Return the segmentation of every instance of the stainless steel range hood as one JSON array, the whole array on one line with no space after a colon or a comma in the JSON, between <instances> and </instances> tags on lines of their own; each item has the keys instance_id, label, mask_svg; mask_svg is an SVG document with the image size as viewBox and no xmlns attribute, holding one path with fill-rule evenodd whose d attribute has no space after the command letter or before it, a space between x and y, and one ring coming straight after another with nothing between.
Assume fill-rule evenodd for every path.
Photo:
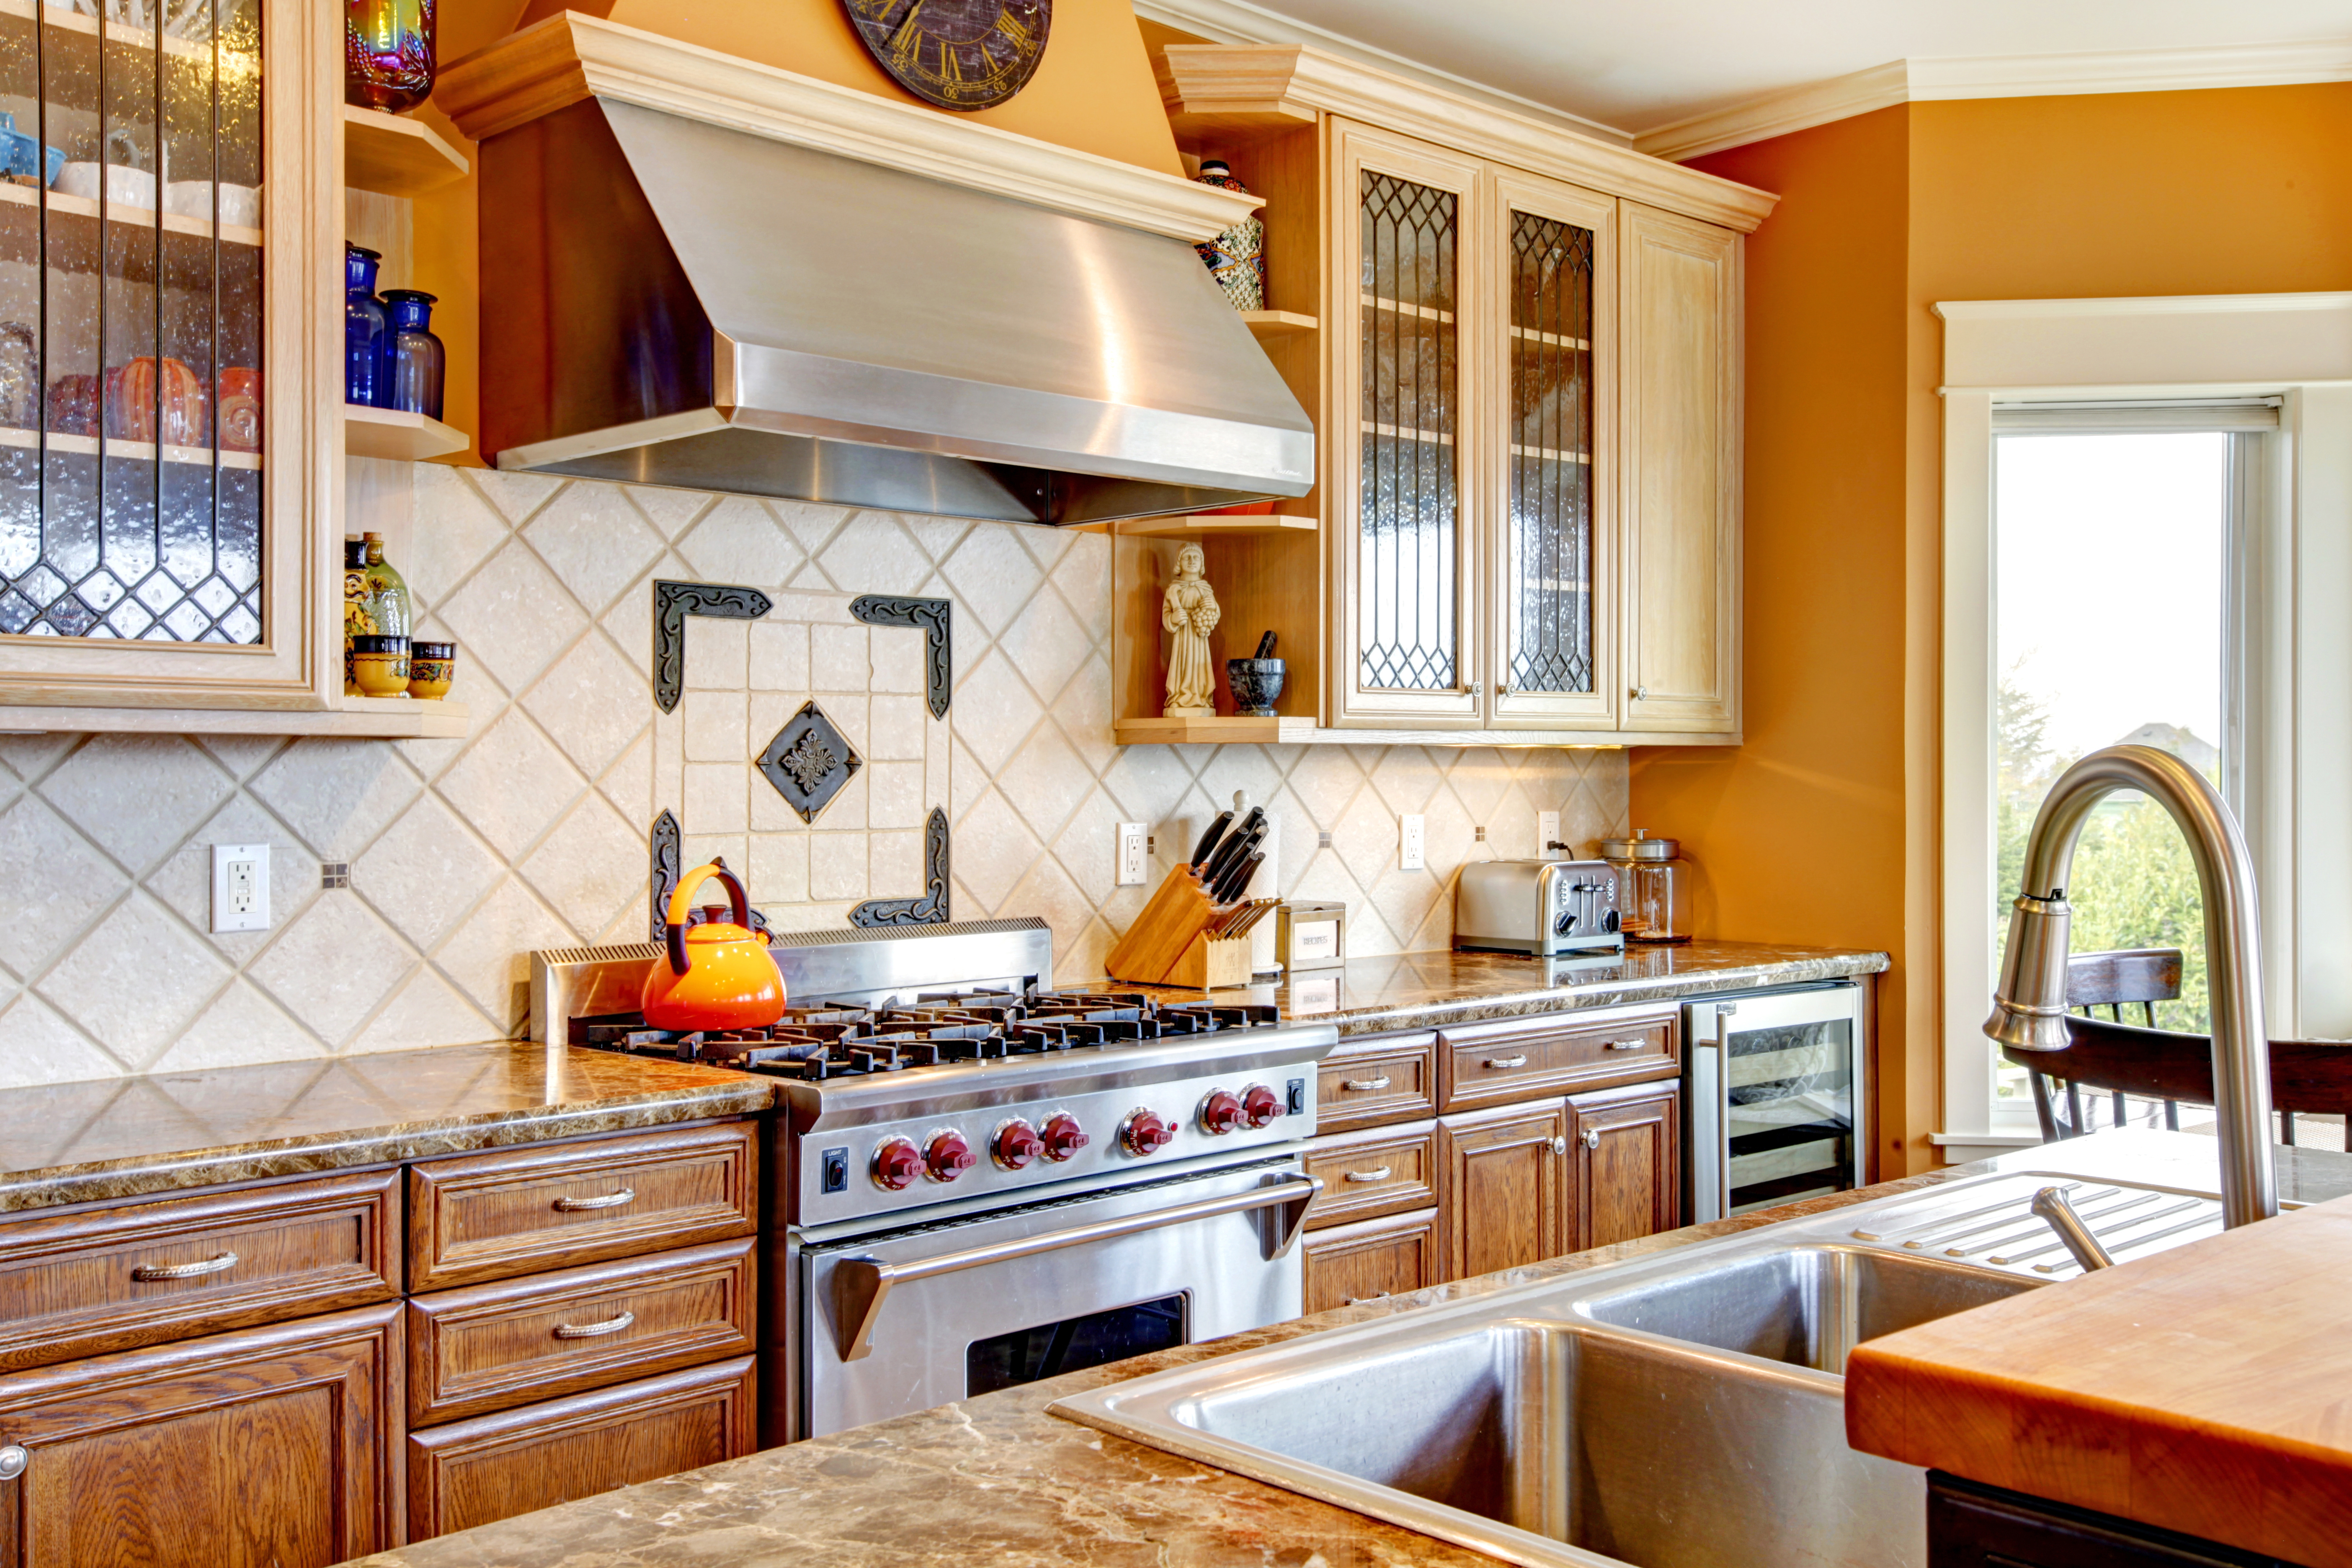
<instances>
[{"instance_id":1,"label":"stainless steel range hood","mask_svg":"<svg viewBox=\"0 0 2352 1568\"><path fill-rule=\"evenodd\" d=\"M1075 524L1305 495L1314 479L1313 426L1188 245L1170 237L606 97L593 95L490 136L480 148L484 447L500 468L993 520Z\"/></svg>"}]
</instances>

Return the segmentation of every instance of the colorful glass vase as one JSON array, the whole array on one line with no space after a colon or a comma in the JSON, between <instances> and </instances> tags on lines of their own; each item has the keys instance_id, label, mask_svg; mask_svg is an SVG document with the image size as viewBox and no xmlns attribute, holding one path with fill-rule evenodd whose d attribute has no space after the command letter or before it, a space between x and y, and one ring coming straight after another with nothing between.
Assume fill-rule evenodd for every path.
<instances>
[{"instance_id":1,"label":"colorful glass vase","mask_svg":"<svg viewBox=\"0 0 2352 1568\"><path fill-rule=\"evenodd\" d=\"M436 74L435 0L346 0L346 102L387 112L402 112L425 102L432 91Z\"/></svg>"},{"instance_id":2,"label":"colorful glass vase","mask_svg":"<svg viewBox=\"0 0 2352 1568\"><path fill-rule=\"evenodd\" d=\"M388 331L388 316L374 292L380 254L362 247L346 245L346 402L352 405L383 406L383 349Z\"/></svg>"},{"instance_id":3,"label":"colorful glass vase","mask_svg":"<svg viewBox=\"0 0 2352 1568\"><path fill-rule=\"evenodd\" d=\"M1237 310L1255 311L1264 310L1265 275L1265 224L1254 214L1227 228L1213 239L1194 246L1231 303ZM1203 159L1196 181L1245 195L1251 194L1223 160Z\"/></svg>"},{"instance_id":4,"label":"colorful glass vase","mask_svg":"<svg viewBox=\"0 0 2352 1568\"><path fill-rule=\"evenodd\" d=\"M442 416L446 351L440 340L429 330L430 311L436 296L415 289L387 289L382 297L390 315L389 329L383 342L383 363L380 372L383 407L421 414L436 421Z\"/></svg>"}]
</instances>

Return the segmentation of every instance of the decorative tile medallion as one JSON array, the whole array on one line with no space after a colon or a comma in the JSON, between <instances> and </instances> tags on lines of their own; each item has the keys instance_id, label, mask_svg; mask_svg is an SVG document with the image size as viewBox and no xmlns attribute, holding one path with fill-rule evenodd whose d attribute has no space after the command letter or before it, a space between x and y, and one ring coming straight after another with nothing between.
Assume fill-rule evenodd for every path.
<instances>
[{"instance_id":1,"label":"decorative tile medallion","mask_svg":"<svg viewBox=\"0 0 2352 1568\"><path fill-rule=\"evenodd\" d=\"M655 613L653 673L656 702L664 713L676 710L684 689L685 617L690 615L726 618L758 619L766 616L773 605L767 594L747 586L657 580L653 585Z\"/></svg>"},{"instance_id":2,"label":"decorative tile medallion","mask_svg":"<svg viewBox=\"0 0 2352 1568\"><path fill-rule=\"evenodd\" d=\"M849 608L853 616L870 625L923 629L927 638L927 702L934 719L945 719L950 704L952 675L952 602L947 599L866 595L854 599Z\"/></svg>"},{"instance_id":3,"label":"decorative tile medallion","mask_svg":"<svg viewBox=\"0 0 2352 1568\"><path fill-rule=\"evenodd\" d=\"M950 831L945 811L935 808L929 813L925 830L925 893L919 898L868 900L856 907L849 916L852 924L862 927L946 923L950 921Z\"/></svg>"},{"instance_id":4,"label":"decorative tile medallion","mask_svg":"<svg viewBox=\"0 0 2352 1568\"><path fill-rule=\"evenodd\" d=\"M810 700L771 740L754 763L760 772L805 822L813 822L863 763L849 743L814 700Z\"/></svg>"}]
</instances>

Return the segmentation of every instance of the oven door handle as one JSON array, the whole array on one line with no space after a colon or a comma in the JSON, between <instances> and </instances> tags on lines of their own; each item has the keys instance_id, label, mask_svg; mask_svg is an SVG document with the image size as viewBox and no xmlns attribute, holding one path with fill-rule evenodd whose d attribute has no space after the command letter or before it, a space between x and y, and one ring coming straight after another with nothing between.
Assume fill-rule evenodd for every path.
<instances>
[{"instance_id":1,"label":"oven door handle","mask_svg":"<svg viewBox=\"0 0 2352 1568\"><path fill-rule=\"evenodd\" d=\"M870 1355L874 1330L880 1310L894 1286L1094 1242L1120 1237L1198 1220L1284 1205L1291 1206L1269 1260L1287 1257L1303 1231L1304 1220L1325 1185L1319 1177L1300 1176L1274 1186L974 1248L905 1264L892 1264L866 1256L836 1260L831 1272L834 1317L841 1361L853 1362Z\"/></svg>"}]
</instances>

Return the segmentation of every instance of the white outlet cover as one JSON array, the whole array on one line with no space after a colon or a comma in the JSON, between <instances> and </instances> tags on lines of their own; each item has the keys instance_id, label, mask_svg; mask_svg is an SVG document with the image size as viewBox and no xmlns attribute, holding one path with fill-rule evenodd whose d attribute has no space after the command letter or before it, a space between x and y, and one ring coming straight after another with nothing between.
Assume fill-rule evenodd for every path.
<instances>
[{"instance_id":1,"label":"white outlet cover","mask_svg":"<svg viewBox=\"0 0 2352 1568\"><path fill-rule=\"evenodd\" d=\"M1421 814L1404 814L1400 816L1400 869L1419 870L1425 868L1424 816Z\"/></svg>"},{"instance_id":2,"label":"white outlet cover","mask_svg":"<svg viewBox=\"0 0 2352 1568\"><path fill-rule=\"evenodd\" d=\"M264 930L270 926L270 845L212 845L212 931L216 933Z\"/></svg>"},{"instance_id":3,"label":"white outlet cover","mask_svg":"<svg viewBox=\"0 0 2352 1568\"><path fill-rule=\"evenodd\" d=\"M1118 823L1116 832L1116 886L1143 885L1147 879L1147 826L1139 822Z\"/></svg>"},{"instance_id":4,"label":"white outlet cover","mask_svg":"<svg viewBox=\"0 0 2352 1568\"><path fill-rule=\"evenodd\" d=\"M1538 858L1549 858L1554 852L1549 847L1559 840L1560 815L1558 811L1538 812Z\"/></svg>"}]
</instances>

